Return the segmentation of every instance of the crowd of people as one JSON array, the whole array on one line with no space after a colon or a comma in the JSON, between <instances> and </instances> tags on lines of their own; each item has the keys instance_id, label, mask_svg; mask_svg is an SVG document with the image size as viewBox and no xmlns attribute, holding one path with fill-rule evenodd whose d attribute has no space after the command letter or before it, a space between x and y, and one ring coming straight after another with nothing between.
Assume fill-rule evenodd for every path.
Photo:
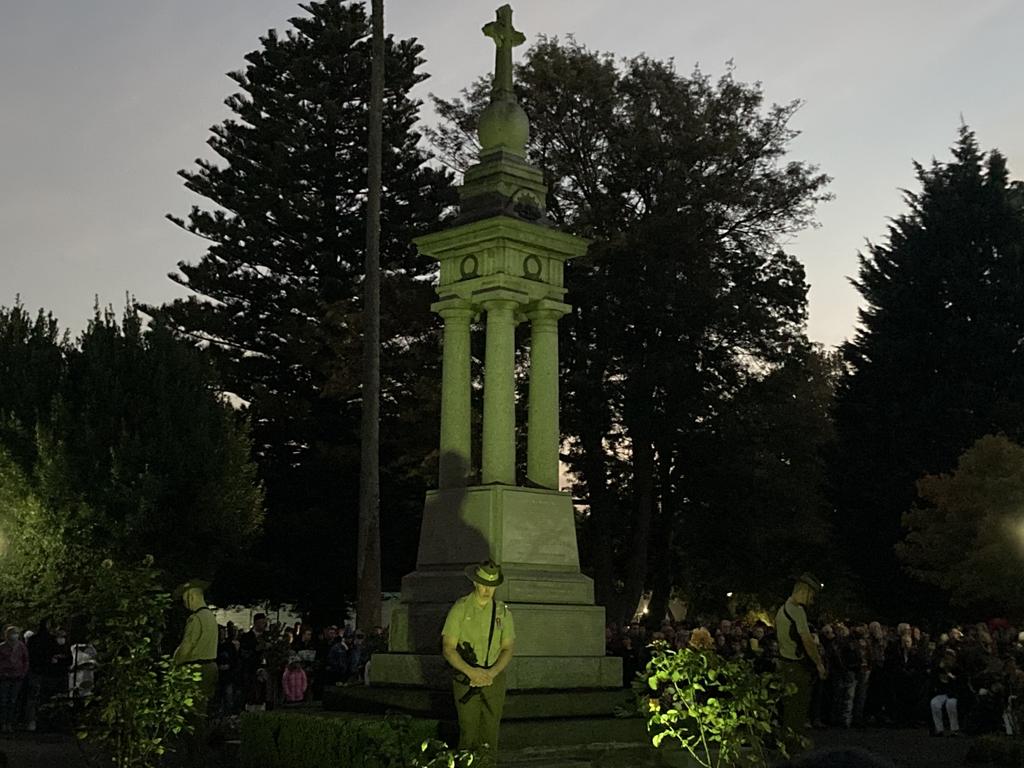
<instances>
[{"instance_id":1,"label":"crowd of people","mask_svg":"<svg viewBox=\"0 0 1024 768\"><path fill-rule=\"evenodd\" d=\"M935 636L905 622L892 627L877 623L822 623L813 633L828 674L816 682L811 705L811 725L816 728L901 727L929 726L934 735L1001 731L1013 734L1024 732L1024 634L1003 620L952 628ZM211 709L224 717L244 710L293 705L319 699L326 686L364 683L372 654L387 647L386 631L379 627L368 633L342 626L272 625L264 614L256 614L250 627L243 631L230 622L219 627L217 692ZM89 697L97 671L96 649L81 637L70 638L63 627L49 628L45 622L31 632L9 625L0 644L0 732L8 733L19 727L34 731L40 718L40 705L56 698L83 700ZM778 644L773 629L764 621L723 620L712 622L665 622L653 629L640 622L606 628L606 653L623 659L623 684L628 687L646 665L658 640L675 649L707 645L726 658L746 657L759 671L772 672L779 668Z\"/></svg>"},{"instance_id":2,"label":"crowd of people","mask_svg":"<svg viewBox=\"0 0 1024 768\"><path fill-rule=\"evenodd\" d=\"M372 654L387 647L384 629L378 626L368 634L351 627L332 625L317 629L300 622L289 628L270 624L265 614L257 612L249 629L241 632L231 621L221 626L217 657L218 683L213 710L222 715L236 714L243 709L264 709L282 705L294 705L320 698L326 686L364 682Z\"/></svg>"},{"instance_id":3,"label":"crowd of people","mask_svg":"<svg viewBox=\"0 0 1024 768\"><path fill-rule=\"evenodd\" d=\"M815 728L855 728L869 726L913 727L928 724L933 735L994 732L1020 734L1024 726L1024 634L1000 619L987 623L955 627L934 636L906 622L890 627L877 622L863 623L829 622L812 631L826 668L826 677L816 681L812 697L810 725ZM779 669L778 643L772 628L762 621L723 620L714 622L665 622L653 631L638 621L625 626L609 625L606 630L606 652L623 659L623 684L628 686L647 663L657 640L677 649L707 644L724 657L749 659L758 670L771 673Z\"/></svg>"},{"instance_id":4,"label":"crowd of people","mask_svg":"<svg viewBox=\"0 0 1024 768\"><path fill-rule=\"evenodd\" d=\"M231 622L220 626L217 653L218 685L210 710L220 716L234 715L245 709L266 709L319 699L325 686L363 682L373 653L386 647L385 631L378 627L368 634L349 627L329 626L317 631L301 623L289 628L270 623L265 614L256 613L250 627L242 631ZM62 702L78 707L91 696L96 676L103 674L98 665L96 648L80 634L42 623L37 628L24 631L17 626L7 626L0 644L0 734L8 734L18 729L34 732L38 728L63 727L60 707L44 707L47 703Z\"/></svg>"},{"instance_id":5,"label":"crowd of people","mask_svg":"<svg viewBox=\"0 0 1024 768\"><path fill-rule=\"evenodd\" d=\"M43 621L36 629L23 632L21 628L12 625L6 626L0 648L0 733L9 734L18 726L34 732L41 717L41 706L55 698L62 698L75 705L92 694L97 655L95 647L80 636L72 636L62 627L51 628Z\"/></svg>"}]
</instances>

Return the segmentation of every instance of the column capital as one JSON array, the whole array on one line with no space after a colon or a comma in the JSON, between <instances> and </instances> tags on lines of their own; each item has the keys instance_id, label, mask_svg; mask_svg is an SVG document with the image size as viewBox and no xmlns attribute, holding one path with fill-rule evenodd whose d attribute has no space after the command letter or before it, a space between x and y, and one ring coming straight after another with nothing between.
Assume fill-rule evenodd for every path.
<instances>
[{"instance_id":1,"label":"column capital","mask_svg":"<svg viewBox=\"0 0 1024 768\"><path fill-rule=\"evenodd\" d=\"M492 309L520 309L529 302L528 294L518 290L497 286L491 286L473 292L471 297L472 303L486 310Z\"/></svg>"},{"instance_id":2,"label":"column capital","mask_svg":"<svg viewBox=\"0 0 1024 768\"><path fill-rule=\"evenodd\" d=\"M479 302L480 307L489 313L493 310L505 310L513 312L522 306L521 303L512 298L502 297L489 297Z\"/></svg>"},{"instance_id":3,"label":"column capital","mask_svg":"<svg viewBox=\"0 0 1024 768\"><path fill-rule=\"evenodd\" d=\"M547 322L556 322L563 316L571 311L571 306L564 303L549 299L541 299L528 305L524 309L524 313L535 325Z\"/></svg>"},{"instance_id":4,"label":"column capital","mask_svg":"<svg viewBox=\"0 0 1024 768\"><path fill-rule=\"evenodd\" d=\"M459 298L448 298L432 303L430 309L444 319L471 319L477 314L477 310L468 302Z\"/></svg>"}]
</instances>

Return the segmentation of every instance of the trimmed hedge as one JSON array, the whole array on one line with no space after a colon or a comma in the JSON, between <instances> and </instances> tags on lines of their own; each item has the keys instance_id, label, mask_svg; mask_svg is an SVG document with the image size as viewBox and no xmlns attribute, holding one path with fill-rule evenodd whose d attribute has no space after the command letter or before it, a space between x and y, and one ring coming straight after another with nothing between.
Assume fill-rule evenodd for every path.
<instances>
[{"instance_id":1,"label":"trimmed hedge","mask_svg":"<svg viewBox=\"0 0 1024 768\"><path fill-rule=\"evenodd\" d=\"M252 712L243 714L241 724L241 743L239 756L241 768L400 768L409 768L425 740L437 738L438 722L399 715L373 717L333 714L312 714L281 712Z\"/></svg>"}]
</instances>

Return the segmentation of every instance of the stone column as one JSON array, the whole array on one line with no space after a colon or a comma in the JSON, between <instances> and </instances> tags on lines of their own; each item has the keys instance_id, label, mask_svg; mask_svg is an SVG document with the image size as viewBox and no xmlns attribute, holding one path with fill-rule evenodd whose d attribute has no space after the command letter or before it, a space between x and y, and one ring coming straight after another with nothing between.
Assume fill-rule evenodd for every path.
<instances>
[{"instance_id":1,"label":"stone column","mask_svg":"<svg viewBox=\"0 0 1024 768\"><path fill-rule=\"evenodd\" d=\"M549 306L555 302L542 301L528 311L527 316L531 322L530 373L528 414L528 441L527 476L532 482L544 487L557 490L559 486L559 449L560 443L559 402L558 320L564 313L564 308Z\"/></svg>"},{"instance_id":2,"label":"stone column","mask_svg":"<svg viewBox=\"0 0 1024 768\"><path fill-rule=\"evenodd\" d=\"M491 299L481 302L487 314L486 327L482 457L481 480L483 484L495 483L515 485L515 392L514 369L515 337L515 311L519 302L507 299Z\"/></svg>"},{"instance_id":3,"label":"stone column","mask_svg":"<svg viewBox=\"0 0 1024 768\"><path fill-rule=\"evenodd\" d=\"M472 467L471 446L471 370L470 325L474 312L468 303L455 299L438 303L434 308L444 320L439 473L439 489L465 486Z\"/></svg>"}]
</instances>

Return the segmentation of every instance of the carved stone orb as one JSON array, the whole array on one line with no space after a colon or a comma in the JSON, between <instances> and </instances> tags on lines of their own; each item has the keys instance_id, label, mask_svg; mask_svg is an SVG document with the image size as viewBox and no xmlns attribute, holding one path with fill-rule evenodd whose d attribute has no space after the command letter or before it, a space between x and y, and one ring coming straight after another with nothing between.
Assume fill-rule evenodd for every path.
<instances>
[{"instance_id":1,"label":"carved stone orb","mask_svg":"<svg viewBox=\"0 0 1024 768\"><path fill-rule=\"evenodd\" d=\"M517 102L510 100L495 100L488 105L481 115L478 126L478 136L483 150L500 149L519 156L524 156L527 142L529 138L529 122L525 111Z\"/></svg>"}]
</instances>

